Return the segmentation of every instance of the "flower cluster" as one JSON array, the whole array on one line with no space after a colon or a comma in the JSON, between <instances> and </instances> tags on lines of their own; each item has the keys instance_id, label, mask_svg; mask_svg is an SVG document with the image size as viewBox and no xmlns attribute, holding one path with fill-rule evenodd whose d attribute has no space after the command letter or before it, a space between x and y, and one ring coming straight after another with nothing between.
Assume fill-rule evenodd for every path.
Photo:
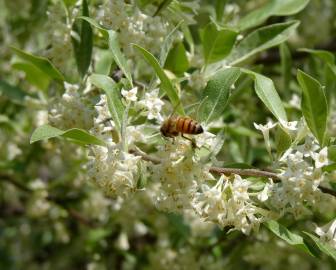
<instances>
[{"instance_id":1,"label":"flower cluster","mask_svg":"<svg viewBox=\"0 0 336 270\"><path fill-rule=\"evenodd\" d=\"M79 93L79 86L71 84L65 82L64 84L65 92L61 98L55 100L49 111L49 123L61 129L77 128L90 129L93 124L93 119L94 113L91 108L89 100Z\"/></svg>"},{"instance_id":2,"label":"flower cluster","mask_svg":"<svg viewBox=\"0 0 336 270\"><path fill-rule=\"evenodd\" d=\"M217 223L223 228L228 226L241 231L244 233L249 234L251 230L258 228L260 223L264 220L264 215L268 212L255 206L248 191L250 182L241 178L239 175L234 175L233 181L223 175L212 188L203 183L201 191L197 194L193 203L195 209L200 216L207 220Z\"/></svg>"},{"instance_id":3,"label":"flower cluster","mask_svg":"<svg viewBox=\"0 0 336 270\"><path fill-rule=\"evenodd\" d=\"M280 124L282 129L286 130L292 137L296 138L294 142L280 158L277 165L280 172L279 177L282 181L277 183L271 182L266 184L264 190L260 193L259 198L262 202L268 200L272 208L280 211L280 214L290 213L297 217L304 215L309 213L308 206L312 206L319 200L320 194L318 187L325 178L325 174L321 168L329 164L327 148L322 148L314 137L308 130L304 121L299 122L281 122ZM260 125L255 125L257 129L262 130L268 151L271 155L271 148L269 134L269 130L278 125L269 123L264 126ZM303 143L301 141L305 138Z\"/></svg>"}]
</instances>

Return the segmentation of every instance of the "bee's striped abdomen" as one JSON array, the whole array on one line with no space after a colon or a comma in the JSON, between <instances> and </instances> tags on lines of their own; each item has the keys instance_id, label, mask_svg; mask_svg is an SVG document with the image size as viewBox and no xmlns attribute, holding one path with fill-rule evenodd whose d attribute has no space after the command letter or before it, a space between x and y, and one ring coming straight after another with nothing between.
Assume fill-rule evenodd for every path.
<instances>
[{"instance_id":1,"label":"bee's striped abdomen","mask_svg":"<svg viewBox=\"0 0 336 270\"><path fill-rule=\"evenodd\" d=\"M187 134L199 134L203 132L203 129L200 124L197 123L197 122L190 118L186 117L179 117L176 121L176 131Z\"/></svg>"}]
</instances>

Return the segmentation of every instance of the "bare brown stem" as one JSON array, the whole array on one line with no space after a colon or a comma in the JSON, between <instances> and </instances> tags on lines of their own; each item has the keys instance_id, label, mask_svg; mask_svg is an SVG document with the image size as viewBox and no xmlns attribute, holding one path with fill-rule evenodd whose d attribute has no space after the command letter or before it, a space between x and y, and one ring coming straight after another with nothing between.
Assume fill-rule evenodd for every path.
<instances>
[{"instance_id":1,"label":"bare brown stem","mask_svg":"<svg viewBox=\"0 0 336 270\"><path fill-rule=\"evenodd\" d=\"M236 174L242 176L250 176L263 177L270 178L274 180L274 182L279 182L282 180L281 179L276 173L272 172L255 169L250 169L230 168L210 167L209 172L219 174L229 175ZM137 156L142 156L140 157L144 160L149 161L155 164L159 164L160 160L145 153L141 151L133 149L132 148L129 152ZM336 197L336 191L333 190L319 185L319 189L324 193L329 194L335 197Z\"/></svg>"}]
</instances>

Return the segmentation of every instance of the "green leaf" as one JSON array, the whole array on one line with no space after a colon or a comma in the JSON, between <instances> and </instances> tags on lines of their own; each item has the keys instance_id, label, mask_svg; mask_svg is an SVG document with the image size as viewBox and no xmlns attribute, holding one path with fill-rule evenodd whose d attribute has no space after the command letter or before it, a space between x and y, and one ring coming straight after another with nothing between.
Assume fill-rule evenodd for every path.
<instances>
[{"instance_id":1,"label":"green leaf","mask_svg":"<svg viewBox=\"0 0 336 270\"><path fill-rule=\"evenodd\" d=\"M223 18L225 7L226 3L227 5L227 0L216 0L215 3L216 19L217 22L221 22Z\"/></svg>"},{"instance_id":2,"label":"green leaf","mask_svg":"<svg viewBox=\"0 0 336 270\"><path fill-rule=\"evenodd\" d=\"M270 0L263 6L259 8L255 9L240 20L239 25L238 25L241 30L245 30L259 25L267 20L270 16L286 16L295 14L299 12L306 7L310 0Z\"/></svg>"},{"instance_id":3,"label":"green leaf","mask_svg":"<svg viewBox=\"0 0 336 270\"><path fill-rule=\"evenodd\" d=\"M111 66L113 62L113 56L110 50L101 49L97 49L96 53L97 57L97 59L95 63L95 72L99 74L108 75L110 74Z\"/></svg>"},{"instance_id":4,"label":"green leaf","mask_svg":"<svg viewBox=\"0 0 336 270\"><path fill-rule=\"evenodd\" d=\"M310 237L321 251L327 255L331 257L335 260L336 260L336 249L335 249L329 245L323 242L317 237L316 236L304 231L303 233Z\"/></svg>"},{"instance_id":5,"label":"green leaf","mask_svg":"<svg viewBox=\"0 0 336 270\"><path fill-rule=\"evenodd\" d=\"M92 74L90 77L90 81L98 88L102 89L105 93L107 97L108 107L112 118L115 123L116 127L117 131L118 129L119 134L121 134L121 129L124 111L124 107L122 103L121 98L120 92L117 84L109 77L105 75L97 74Z\"/></svg>"},{"instance_id":6,"label":"green leaf","mask_svg":"<svg viewBox=\"0 0 336 270\"><path fill-rule=\"evenodd\" d=\"M161 82L162 89L163 89L172 103L172 104L175 108L177 105L177 112L178 112L182 115L184 115L184 111L182 105L180 104L179 97L178 97L176 89L164 71L161 67L157 59L149 52L145 49L138 45L134 44L132 45L140 52L147 62L149 64L150 64L155 71Z\"/></svg>"},{"instance_id":7,"label":"green leaf","mask_svg":"<svg viewBox=\"0 0 336 270\"><path fill-rule=\"evenodd\" d=\"M227 103L230 93L231 87L236 81L240 75L240 68L229 68L227 69L223 69L217 72L208 82L206 88L202 91L202 95L201 99L204 100L200 108L199 113L199 119L206 123L219 117L222 115L226 107Z\"/></svg>"},{"instance_id":8,"label":"green leaf","mask_svg":"<svg viewBox=\"0 0 336 270\"><path fill-rule=\"evenodd\" d=\"M122 53L119 45L118 38L118 33L113 30L108 29L103 26L102 26L94 20L88 17L82 16L81 16L77 19L82 19L88 22L93 26L97 28L108 41L109 47L113 55L114 60L118 66L123 72L129 83L132 88L133 86L131 72L129 68L125 57Z\"/></svg>"},{"instance_id":9,"label":"green leaf","mask_svg":"<svg viewBox=\"0 0 336 270\"><path fill-rule=\"evenodd\" d=\"M74 48L75 56L76 61L78 70L82 78L86 73L90 65L91 61L93 42L93 35L91 27L89 22L82 20L81 26L79 27L76 22L73 25L73 30L79 34L79 40L73 37L72 39ZM82 16L89 16L89 10L87 0L82 0Z\"/></svg>"},{"instance_id":10,"label":"green leaf","mask_svg":"<svg viewBox=\"0 0 336 270\"><path fill-rule=\"evenodd\" d=\"M203 33L202 43L203 47L203 52L206 65L207 64L219 61L225 58L231 51L235 43L238 33L232 29L219 27L219 26L212 22L210 22L205 28L202 33Z\"/></svg>"},{"instance_id":11,"label":"green leaf","mask_svg":"<svg viewBox=\"0 0 336 270\"><path fill-rule=\"evenodd\" d=\"M183 21L180 21L168 35L166 36L161 48L159 60L160 66L163 66L165 63L168 55L173 44L175 40L175 36L177 33L177 31L183 23Z\"/></svg>"},{"instance_id":12,"label":"green leaf","mask_svg":"<svg viewBox=\"0 0 336 270\"><path fill-rule=\"evenodd\" d=\"M335 56L331 52L324 50L317 50L305 48L301 48L303 49L299 49L298 51L306 52L311 54L319 58L325 62L332 65L335 63Z\"/></svg>"},{"instance_id":13,"label":"green leaf","mask_svg":"<svg viewBox=\"0 0 336 270\"><path fill-rule=\"evenodd\" d=\"M276 148L278 156L280 156L291 146L292 140L290 134L280 125L278 125L277 128L276 132L275 139Z\"/></svg>"},{"instance_id":14,"label":"green leaf","mask_svg":"<svg viewBox=\"0 0 336 270\"><path fill-rule=\"evenodd\" d=\"M322 171L325 172L332 172L336 170L336 162L335 162L333 163L332 163L328 165L322 167Z\"/></svg>"},{"instance_id":15,"label":"green leaf","mask_svg":"<svg viewBox=\"0 0 336 270\"><path fill-rule=\"evenodd\" d=\"M153 16L157 16L160 12L167 8L169 5L173 0L163 0L160 4Z\"/></svg>"},{"instance_id":16,"label":"green leaf","mask_svg":"<svg viewBox=\"0 0 336 270\"><path fill-rule=\"evenodd\" d=\"M309 128L319 142L321 146L323 146L325 137L327 121L328 109L327 102L324 91L320 83L316 80L307 74L300 70L299 70L297 75L297 79L302 89L302 96L301 107L303 115L306 121Z\"/></svg>"},{"instance_id":17,"label":"green leaf","mask_svg":"<svg viewBox=\"0 0 336 270\"><path fill-rule=\"evenodd\" d=\"M127 61L125 57L122 53L120 49L118 38L118 33L112 30L108 30L108 37L109 35L108 41L110 50L112 51L113 57L115 61L118 66L123 72L127 79L131 87L133 87L131 72L128 66Z\"/></svg>"},{"instance_id":18,"label":"green leaf","mask_svg":"<svg viewBox=\"0 0 336 270\"><path fill-rule=\"evenodd\" d=\"M242 70L243 72L249 75L255 80L255 84L254 86L256 93L261 100L266 106L273 114L278 120L282 120L287 121L287 116L284 107L280 98L275 88L272 80L262 75L249 70L243 69Z\"/></svg>"},{"instance_id":19,"label":"green leaf","mask_svg":"<svg viewBox=\"0 0 336 270\"><path fill-rule=\"evenodd\" d=\"M43 57L37 56L31 54L14 47L11 47L14 52L21 58L32 64L42 72L46 75L53 79L60 81L65 81L64 77L57 69L48 59Z\"/></svg>"},{"instance_id":20,"label":"green leaf","mask_svg":"<svg viewBox=\"0 0 336 270\"><path fill-rule=\"evenodd\" d=\"M285 227L274 220L270 220L270 221L264 223L264 226L267 228L277 236L285 241L289 244L296 247L296 248L300 249L309 254L312 256L314 256L304 242L303 238L299 235L291 232Z\"/></svg>"},{"instance_id":21,"label":"green leaf","mask_svg":"<svg viewBox=\"0 0 336 270\"><path fill-rule=\"evenodd\" d=\"M298 27L299 23L298 21L289 21L289 22L274 24L263 27L256 30L250 34L239 43L232 51L229 56L225 59L225 63L231 65L235 65L262 51L278 45L287 40L294 30Z\"/></svg>"},{"instance_id":22,"label":"green leaf","mask_svg":"<svg viewBox=\"0 0 336 270\"><path fill-rule=\"evenodd\" d=\"M75 128L69 129L65 131L59 129L51 126L49 125L45 125L38 127L33 133L30 140L30 143L34 143L34 142L46 139L48 139L56 137L62 137L70 139L83 144L91 144L105 146L105 142L94 136L90 134L86 131L81 129Z\"/></svg>"},{"instance_id":23,"label":"green leaf","mask_svg":"<svg viewBox=\"0 0 336 270\"><path fill-rule=\"evenodd\" d=\"M332 161L336 162L336 145L332 145L328 147L328 159Z\"/></svg>"},{"instance_id":24,"label":"green leaf","mask_svg":"<svg viewBox=\"0 0 336 270\"><path fill-rule=\"evenodd\" d=\"M319 59L325 63L320 66L324 68L324 73L322 77L321 75L321 81L322 83L325 87L325 94L327 99L328 105L330 105L329 103L332 99L332 95L335 95L336 89L336 73L335 58L334 54L328 51L324 50L320 50L308 49L304 48L299 50L300 51L306 52Z\"/></svg>"},{"instance_id":25,"label":"green leaf","mask_svg":"<svg viewBox=\"0 0 336 270\"><path fill-rule=\"evenodd\" d=\"M280 47L281 68L281 72L283 83L283 89L287 92L288 92L291 78L292 78L291 69L292 71L292 60L290 51L286 43L282 43L279 47Z\"/></svg>"},{"instance_id":26,"label":"green leaf","mask_svg":"<svg viewBox=\"0 0 336 270\"><path fill-rule=\"evenodd\" d=\"M165 64L165 68L171 71L176 74L183 74L189 67L189 62L186 53L185 47L184 47L183 43L177 43L172 49L169 53Z\"/></svg>"},{"instance_id":27,"label":"green leaf","mask_svg":"<svg viewBox=\"0 0 336 270\"><path fill-rule=\"evenodd\" d=\"M43 72L34 65L29 62L17 62L13 64L12 63L12 67L18 70L20 70L24 72L26 76L26 80L33 85L42 90L46 90L48 87L50 82L50 78L47 76L45 76Z\"/></svg>"},{"instance_id":28,"label":"green leaf","mask_svg":"<svg viewBox=\"0 0 336 270\"><path fill-rule=\"evenodd\" d=\"M0 93L8 98L12 101L16 103L22 104L24 101L24 99L27 94L20 88L16 86L14 86L6 82L7 81L0 80Z\"/></svg>"}]
</instances>

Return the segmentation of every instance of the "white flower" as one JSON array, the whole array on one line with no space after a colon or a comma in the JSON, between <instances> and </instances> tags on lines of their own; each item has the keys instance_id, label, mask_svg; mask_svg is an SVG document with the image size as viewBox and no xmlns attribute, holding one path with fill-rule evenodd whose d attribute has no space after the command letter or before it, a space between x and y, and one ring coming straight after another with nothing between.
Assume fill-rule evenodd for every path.
<instances>
[{"instance_id":1,"label":"white flower","mask_svg":"<svg viewBox=\"0 0 336 270\"><path fill-rule=\"evenodd\" d=\"M315 166L316 168L320 168L326 165L328 165L329 162L328 157L328 152L327 147L325 147L318 153L314 153L313 158L315 161Z\"/></svg>"},{"instance_id":2,"label":"white flower","mask_svg":"<svg viewBox=\"0 0 336 270\"><path fill-rule=\"evenodd\" d=\"M334 219L334 220L325 225L321 227L317 227L315 230L315 233L320 236L321 241L322 241L329 244L334 248L336 248L336 219Z\"/></svg>"},{"instance_id":3,"label":"white flower","mask_svg":"<svg viewBox=\"0 0 336 270\"><path fill-rule=\"evenodd\" d=\"M244 180L240 177L242 176L236 175L235 176L232 187L233 191L233 196L235 199L236 200L248 200L249 198L248 190L249 184L249 182L245 180Z\"/></svg>"},{"instance_id":4,"label":"white flower","mask_svg":"<svg viewBox=\"0 0 336 270\"><path fill-rule=\"evenodd\" d=\"M281 125L288 131L295 131L297 130L298 122L299 121L286 122L288 121L280 120Z\"/></svg>"},{"instance_id":5,"label":"white flower","mask_svg":"<svg viewBox=\"0 0 336 270\"><path fill-rule=\"evenodd\" d=\"M138 125L136 126L128 126L127 129L127 133L126 131L127 136L127 140L129 145L133 144L135 142L144 142L145 140L145 136L143 130L143 126Z\"/></svg>"},{"instance_id":6,"label":"white flower","mask_svg":"<svg viewBox=\"0 0 336 270\"><path fill-rule=\"evenodd\" d=\"M213 134L209 132L206 131L196 136L195 137L197 147L199 147L200 148L204 146L208 148L212 148L215 147L216 135Z\"/></svg>"},{"instance_id":7,"label":"white flower","mask_svg":"<svg viewBox=\"0 0 336 270\"><path fill-rule=\"evenodd\" d=\"M156 119L160 121L164 120L163 119L160 113L161 110L164 103L159 97L158 99L159 89L155 89L149 93L146 93L145 95L145 99L140 101L139 104L143 106L147 109L147 118L151 120L152 119Z\"/></svg>"},{"instance_id":8,"label":"white flower","mask_svg":"<svg viewBox=\"0 0 336 270\"><path fill-rule=\"evenodd\" d=\"M309 157L309 156L313 157L315 151L320 148L319 147L318 144L317 144L315 139L311 136L306 136L304 144L297 147L297 150L301 152L305 157Z\"/></svg>"},{"instance_id":9,"label":"white flower","mask_svg":"<svg viewBox=\"0 0 336 270\"><path fill-rule=\"evenodd\" d=\"M125 250L125 251L129 249L130 247L127 234L125 232L121 232L119 235L119 236L116 242L116 246L121 250Z\"/></svg>"},{"instance_id":10,"label":"white flower","mask_svg":"<svg viewBox=\"0 0 336 270\"><path fill-rule=\"evenodd\" d=\"M121 92L122 96L129 102L130 102L134 101L133 102L137 101L137 89L138 91L137 87L136 87L132 88L133 89L127 91L127 90L122 89Z\"/></svg>"},{"instance_id":11,"label":"white flower","mask_svg":"<svg viewBox=\"0 0 336 270\"><path fill-rule=\"evenodd\" d=\"M295 108L300 109L301 99L297 94L293 94L290 101L289 102L290 105Z\"/></svg>"},{"instance_id":12,"label":"white flower","mask_svg":"<svg viewBox=\"0 0 336 270\"><path fill-rule=\"evenodd\" d=\"M276 123L272 123L272 121L268 121L267 124L263 125L254 123L254 127L262 132L265 142L268 153L271 155L271 146L269 136L269 130L273 128L277 125Z\"/></svg>"},{"instance_id":13,"label":"white flower","mask_svg":"<svg viewBox=\"0 0 336 270\"><path fill-rule=\"evenodd\" d=\"M262 220L262 218L255 215L258 214L265 214L266 211L256 207L253 204L248 193L249 182L243 179L239 176L235 174L233 184L225 176L221 176L216 185L210 188L208 185L202 185L202 191L197 193L193 202L194 210L205 220L215 222L222 227L233 226L235 230L239 230L248 235L252 228L257 228Z\"/></svg>"},{"instance_id":14,"label":"white flower","mask_svg":"<svg viewBox=\"0 0 336 270\"><path fill-rule=\"evenodd\" d=\"M269 183L266 183L263 190L258 194L257 198L262 202L267 201L269 197L270 190L271 190L273 186L273 182Z\"/></svg>"},{"instance_id":15,"label":"white flower","mask_svg":"<svg viewBox=\"0 0 336 270\"><path fill-rule=\"evenodd\" d=\"M121 145L108 146L110 147L94 146L91 149L90 160L87 165L88 171L88 176L100 187L108 194L114 196L120 196L127 197L128 195L136 190L136 186L139 175L138 167L141 157L123 152L119 149Z\"/></svg>"}]
</instances>

